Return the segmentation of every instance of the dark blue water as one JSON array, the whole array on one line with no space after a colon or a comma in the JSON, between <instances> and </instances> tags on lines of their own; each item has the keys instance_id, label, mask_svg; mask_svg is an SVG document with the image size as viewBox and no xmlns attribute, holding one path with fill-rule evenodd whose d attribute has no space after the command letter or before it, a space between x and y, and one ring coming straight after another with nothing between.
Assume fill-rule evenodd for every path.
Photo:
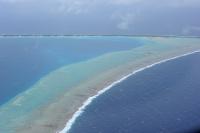
<instances>
[{"instance_id":1,"label":"dark blue water","mask_svg":"<svg viewBox=\"0 0 200 133\"><path fill-rule=\"evenodd\" d=\"M197 131L200 126L200 54L194 54L189 56L180 58L175 60L164 63L138 73L112 88L104 94L95 99L93 103L87 107L84 113L77 120L69 133L189 133Z\"/></svg>"},{"instance_id":2,"label":"dark blue water","mask_svg":"<svg viewBox=\"0 0 200 133\"><path fill-rule=\"evenodd\" d=\"M0 38L0 105L6 102L10 99L15 96L19 93L27 89L42 77L46 74L62 66L86 60L111 52L131 49L142 45L143 44L141 39L132 38L124 37L81 37L83 38L76 37L72 38L68 37L62 38L55 38L57 37L49 38L45 37L45 38L8 38Z\"/></svg>"}]
</instances>

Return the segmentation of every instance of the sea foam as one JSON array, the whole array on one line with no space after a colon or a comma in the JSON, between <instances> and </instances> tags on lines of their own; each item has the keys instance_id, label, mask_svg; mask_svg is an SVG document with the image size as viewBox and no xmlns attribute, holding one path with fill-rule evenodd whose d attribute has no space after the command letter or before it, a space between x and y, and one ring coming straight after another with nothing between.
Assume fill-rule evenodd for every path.
<instances>
[{"instance_id":1,"label":"sea foam","mask_svg":"<svg viewBox=\"0 0 200 133\"><path fill-rule=\"evenodd\" d=\"M110 89L114 86L125 80L131 76L146 69L147 69L159 64L172 60L182 57L193 54L200 52L200 50L198 50L196 51L191 52L181 55L177 56L157 62L147 66L134 71L131 73L114 82L108 86L99 91L98 92L97 94L88 98L78 110L78 111L75 112L71 118L66 124L65 128L63 130L56 132L59 133L68 133L72 126L75 122L78 117L81 116L81 115L84 111L87 106L92 103L93 100Z\"/></svg>"}]
</instances>

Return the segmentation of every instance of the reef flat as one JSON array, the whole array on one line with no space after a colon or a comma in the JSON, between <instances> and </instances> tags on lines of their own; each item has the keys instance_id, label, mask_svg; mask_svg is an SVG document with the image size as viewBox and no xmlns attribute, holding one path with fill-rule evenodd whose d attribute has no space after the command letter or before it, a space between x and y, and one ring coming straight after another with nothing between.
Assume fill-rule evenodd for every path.
<instances>
[{"instance_id":1,"label":"reef flat","mask_svg":"<svg viewBox=\"0 0 200 133\"><path fill-rule=\"evenodd\" d=\"M0 122L1 130L5 132L34 133L36 132L41 133L54 133L60 131L64 128L67 121L70 120L73 115L83 104L88 98L98 93L102 89L136 70L160 61L196 51L200 50L200 39L196 38L187 38L165 37L144 37L141 39L145 40L146 44L130 50L108 53L92 59L62 67L50 73L44 77L29 89L20 94L0 108L0 116L1 120Z\"/></svg>"}]
</instances>

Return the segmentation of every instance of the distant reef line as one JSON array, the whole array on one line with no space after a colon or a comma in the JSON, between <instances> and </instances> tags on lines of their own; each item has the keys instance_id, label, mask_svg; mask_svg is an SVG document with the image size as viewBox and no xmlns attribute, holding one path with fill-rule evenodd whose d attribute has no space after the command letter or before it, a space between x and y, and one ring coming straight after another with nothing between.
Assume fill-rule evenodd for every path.
<instances>
[{"instance_id":1,"label":"distant reef line","mask_svg":"<svg viewBox=\"0 0 200 133\"><path fill-rule=\"evenodd\" d=\"M0 37L77 37L75 36L80 37L80 36L85 37L102 37L100 36L105 37L164 37L168 38L166 37L179 38L200 38L200 36L193 36L187 35L189 36L179 35L150 35L146 34L142 35L143 34L139 35L140 34L132 35L126 34L122 35L118 34L120 35L116 34L105 34L101 35L95 34L0 34Z\"/></svg>"}]
</instances>

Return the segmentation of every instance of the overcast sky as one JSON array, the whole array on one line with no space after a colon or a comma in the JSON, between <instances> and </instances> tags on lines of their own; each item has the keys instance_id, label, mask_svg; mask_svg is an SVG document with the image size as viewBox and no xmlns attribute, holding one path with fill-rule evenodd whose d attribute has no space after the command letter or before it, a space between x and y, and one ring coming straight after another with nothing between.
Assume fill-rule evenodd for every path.
<instances>
[{"instance_id":1,"label":"overcast sky","mask_svg":"<svg viewBox=\"0 0 200 133\"><path fill-rule=\"evenodd\" d=\"M162 35L200 35L200 0L0 0L0 34L130 34L135 35L139 34Z\"/></svg>"}]
</instances>

